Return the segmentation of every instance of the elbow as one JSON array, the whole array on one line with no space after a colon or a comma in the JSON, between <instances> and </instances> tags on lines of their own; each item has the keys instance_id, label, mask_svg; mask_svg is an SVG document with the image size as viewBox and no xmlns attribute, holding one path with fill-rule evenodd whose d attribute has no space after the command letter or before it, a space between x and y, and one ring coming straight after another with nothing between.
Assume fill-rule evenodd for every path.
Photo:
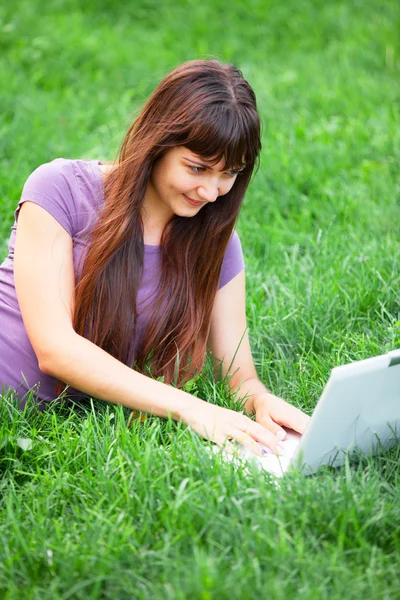
<instances>
[{"instance_id":1,"label":"elbow","mask_svg":"<svg viewBox=\"0 0 400 600\"><path fill-rule=\"evenodd\" d=\"M35 349L36 354L40 371L45 375L51 376L61 380L65 374L66 368L71 364L72 356L74 353L72 349L73 347L72 340L63 339L61 344L56 344L52 343L44 344L39 348Z\"/></svg>"},{"instance_id":2,"label":"elbow","mask_svg":"<svg viewBox=\"0 0 400 600\"><path fill-rule=\"evenodd\" d=\"M39 353L41 354L37 354L39 370L45 375L52 376L58 378L57 371L54 359L54 355L50 353L44 352Z\"/></svg>"}]
</instances>

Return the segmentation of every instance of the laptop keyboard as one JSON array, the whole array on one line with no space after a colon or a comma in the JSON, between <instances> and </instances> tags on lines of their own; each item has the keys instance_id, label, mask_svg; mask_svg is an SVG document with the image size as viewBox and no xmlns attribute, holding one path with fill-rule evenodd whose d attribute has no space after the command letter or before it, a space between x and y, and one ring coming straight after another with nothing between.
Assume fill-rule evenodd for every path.
<instances>
[{"instance_id":1,"label":"laptop keyboard","mask_svg":"<svg viewBox=\"0 0 400 600\"><path fill-rule=\"evenodd\" d=\"M279 444L283 447L278 455L273 452L263 444L258 443L265 454L262 456L257 456L248 448L237 442L233 442L237 450L234 455L225 452L219 447L215 445L212 450L216 453L222 452L225 460L232 461L243 461L255 463L263 469L280 478L288 468L292 458L299 443L301 438L301 434L295 433L287 433L287 437Z\"/></svg>"}]
</instances>

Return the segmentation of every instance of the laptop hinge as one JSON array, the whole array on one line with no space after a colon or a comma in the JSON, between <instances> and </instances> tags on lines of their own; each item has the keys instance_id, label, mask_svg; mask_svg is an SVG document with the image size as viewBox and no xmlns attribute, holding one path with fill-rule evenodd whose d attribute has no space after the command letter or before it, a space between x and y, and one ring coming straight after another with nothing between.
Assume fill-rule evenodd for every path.
<instances>
[{"instance_id":1,"label":"laptop hinge","mask_svg":"<svg viewBox=\"0 0 400 600\"><path fill-rule=\"evenodd\" d=\"M393 351L388 353L389 359L389 367L393 366L398 365L400 364L400 350L395 350Z\"/></svg>"}]
</instances>

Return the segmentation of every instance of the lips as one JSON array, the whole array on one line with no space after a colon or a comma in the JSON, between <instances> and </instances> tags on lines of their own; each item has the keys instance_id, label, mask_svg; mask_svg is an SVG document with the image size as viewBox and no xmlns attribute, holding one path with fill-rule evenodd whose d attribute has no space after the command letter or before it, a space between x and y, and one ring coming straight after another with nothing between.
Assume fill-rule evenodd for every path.
<instances>
[{"instance_id":1,"label":"lips","mask_svg":"<svg viewBox=\"0 0 400 600\"><path fill-rule=\"evenodd\" d=\"M184 194L183 195L186 200L190 205L198 207L203 205L206 202L202 201L196 201L190 198Z\"/></svg>"}]
</instances>

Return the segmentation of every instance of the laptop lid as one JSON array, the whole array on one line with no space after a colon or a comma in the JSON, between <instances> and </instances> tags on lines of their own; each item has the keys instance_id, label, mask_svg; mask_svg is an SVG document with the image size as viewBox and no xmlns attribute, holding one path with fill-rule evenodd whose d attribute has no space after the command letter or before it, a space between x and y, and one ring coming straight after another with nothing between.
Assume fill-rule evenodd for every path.
<instances>
[{"instance_id":1,"label":"laptop lid","mask_svg":"<svg viewBox=\"0 0 400 600\"><path fill-rule=\"evenodd\" d=\"M305 473L313 473L323 464L338 466L344 464L346 452L358 449L367 454L373 454L378 448L386 447L400 437L400 349L384 355L333 368L332 372L314 411L310 422L290 462L294 466L301 467Z\"/></svg>"}]
</instances>

